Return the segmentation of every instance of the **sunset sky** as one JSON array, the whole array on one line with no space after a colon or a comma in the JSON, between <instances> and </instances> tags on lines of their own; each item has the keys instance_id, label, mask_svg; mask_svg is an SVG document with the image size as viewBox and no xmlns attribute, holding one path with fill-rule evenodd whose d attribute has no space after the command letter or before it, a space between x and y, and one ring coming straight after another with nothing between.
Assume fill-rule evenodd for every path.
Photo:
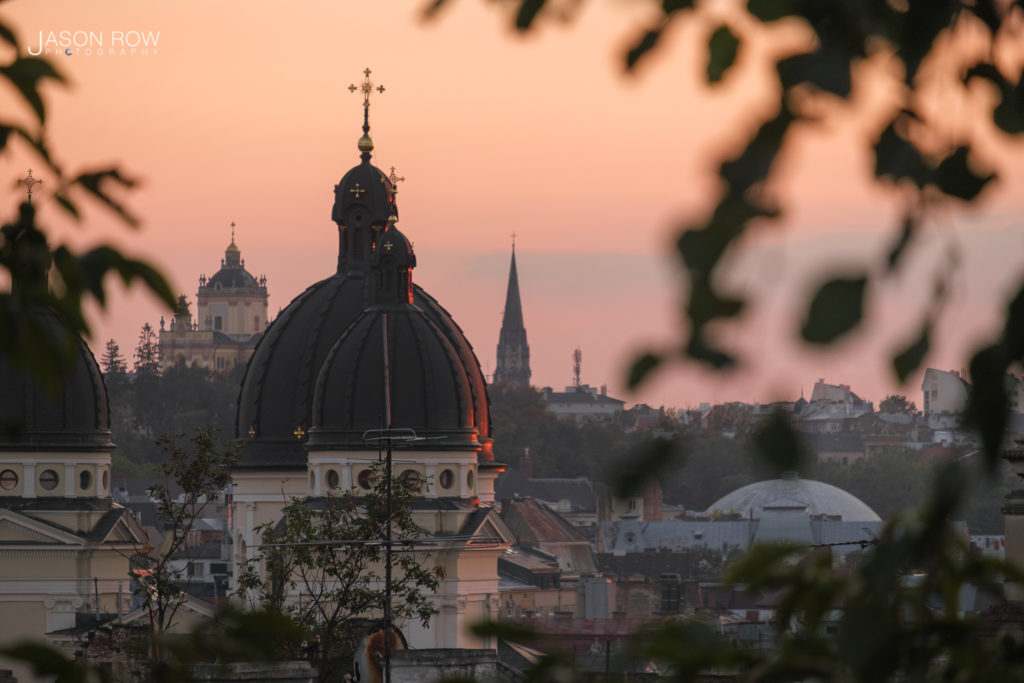
<instances>
[{"instance_id":1,"label":"sunset sky","mask_svg":"<svg viewBox=\"0 0 1024 683\"><path fill-rule=\"evenodd\" d=\"M715 163L738 142L767 98L759 57L774 44L755 39L724 84L712 90L701 83L707 26L695 21L670 33L663 48L634 76L623 74L622 52L654 14L655 4L587 2L570 22L549 21L524 38L513 33L506 5L479 0L456 0L431 22L422 21L422 2L299 2L286 5L259 1L15 0L0 11L33 50L50 31L91 31L104 37L108 52L115 31L160 33L154 53L52 56L73 86L49 89L49 137L61 161L72 169L115 163L144 181L126 200L143 224L133 233L98 206L87 212L83 227L68 225L40 188L41 217L59 240L83 246L105 239L158 264L193 302L199 275L216 272L234 222L248 271L267 277L272 315L336 266L337 228L330 220L334 185L357 160L361 99L347 90L367 66L386 91L371 100L374 163L407 178L400 187L401 229L414 241L419 265L413 277L450 310L473 344L486 373L492 373L514 231L534 385L562 387L571 380L571 352L583 349L583 380L629 400L684 407L704 401L768 401L808 394L817 378L849 385L875 402L894 389L886 358L915 334L933 278L951 249L962 256L929 364L945 369L961 368L969 351L993 331L1002 303L1024 273L1024 150L1021 143L986 133L985 159L1000 167L1001 179L970 211L951 208L936 215L913 255L910 270L876 288L867 328L828 354L807 350L792 339L807 289L827 272L850 262L879 269L901 209L899 193L871 186L869 145L879 122L869 103L805 135L784 156L777 188L787 217L730 260L726 282L759 296L763 303L726 337L744 351L748 362L740 371L723 377L687 365L665 374L637 396L626 395L622 383L628 358L642 347L670 343L678 323L678 274L669 251L678 225L699 218L715 200ZM157 323L163 313L148 295L119 290L108 311L95 317L94 350L112 336L129 355L143 322ZM14 212L24 169L43 165L24 152L0 158L5 212ZM21 107L13 93L0 91L5 111ZM919 377L902 390L920 405Z\"/></svg>"}]
</instances>

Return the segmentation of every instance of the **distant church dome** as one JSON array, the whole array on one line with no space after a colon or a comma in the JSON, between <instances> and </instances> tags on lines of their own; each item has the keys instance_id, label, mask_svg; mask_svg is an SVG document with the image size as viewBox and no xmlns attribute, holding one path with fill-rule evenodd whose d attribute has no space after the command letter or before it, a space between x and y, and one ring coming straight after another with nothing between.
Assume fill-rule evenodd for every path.
<instances>
[{"instance_id":1,"label":"distant church dome","mask_svg":"<svg viewBox=\"0 0 1024 683\"><path fill-rule=\"evenodd\" d=\"M839 488L820 481L799 479L794 475L788 475L783 478L758 482L740 488L719 499L708 508L707 513L722 513L737 512L744 518L760 519L765 508L775 509L805 506L809 516L839 517L842 521L879 522L880 518L870 507L853 495Z\"/></svg>"},{"instance_id":2,"label":"distant church dome","mask_svg":"<svg viewBox=\"0 0 1024 683\"><path fill-rule=\"evenodd\" d=\"M362 150L361 163L346 173L336 187L332 218L339 229L339 252L337 273L309 287L286 307L265 332L250 360L240 393L236 431L239 438L246 440L240 467L268 467L303 468L307 465L303 437L313 426L314 394L323 364L336 343L359 316L374 303L374 268L388 251L383 241L379 255L374 252L375 242L391 231L389 219L398 215L393 184L388 176L370 163L370 150ZM454 374L465 378L465 406L460 407L482 443L490 435L489 406L483 374L472 347L448 312L419 286L411 286L412 303L422 320L416 329L435 335L439 332L458 367ZM409 241L402 235L402 245L393 242L392 251L415 265ZM377 427L377 408L370 423L360 426L363 430ZM341 380L324 378L325 391ZM453 427L459 420L446 423Z\"/></svg>"},{"instance_id":3,"label":"distant church dome","mask_svg":"<svg viewBox=\"0 0 1024 683\"><path fill-rule=\"evenodd\" d=\"M222 261L220 270L206 281L205 287L217 291L225 289L258 289L260 285L259 281L244 268L244 264L241 260L241 252L234 240L234 235L232 235L232 241L225 250L225 257Z\"/></svg>"},{"instance_id":4,"label":"distant church dome","mask_svg":"<svg viewBox=\"0 0 1024 683\"><path fill-rule=\"evenodd\" d=\"M112 448L110 440L108 398L100 370L92 353L84 341L78 339L74 365L69 375L56 394L52 394L22 371L12 368L4 358L0 358L0 451L106 451ZM44 326L55 336L60 334L61 324L54 313L45 312L37 314Z\"/></svg>"}]
</instances>

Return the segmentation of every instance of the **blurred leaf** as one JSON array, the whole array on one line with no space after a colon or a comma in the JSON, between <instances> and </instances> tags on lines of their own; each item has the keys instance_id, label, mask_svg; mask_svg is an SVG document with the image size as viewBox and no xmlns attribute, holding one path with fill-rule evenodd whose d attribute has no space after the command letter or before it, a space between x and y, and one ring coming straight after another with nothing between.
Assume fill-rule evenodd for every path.
<instances>
[{"instance_id":1,"label":"blurred leaf","mask_svg":"<svg viewBox=\"0 0 1024 683\"><path fill-rule=\"evenodd\" d=\"M825 283L814 295L801 330L801 335L806 341L816 344L828 344L855 328L862 318L864 295L867 281L864 276L852 278L836 278Z\"/></svg>"},{"instance_id":2,"label":"blurred leaf","mask_svg":"<svg viewBox=\"0 0 1024 683\"><path fill-rule=\"evenodd\" d=\"M7 25L0 21L0 39L12 46L12 47L18 48L18 42L15 34Z\"/></svg>"},{"instance_id":3,"label":"blurred leaf","mask_svg":"<svg viewBox=\"0 0 1024 683\"><path fill-rule=\"evenodd\" d=\"M124 206L110 194L108 187L112 185L128 189L135 187L137 181L123 175L116 167L82 174L72 180L72 184L77 185L94 197L99 200L116 213L129 225L133 227L138 227L138 220L128 212Z\"/></svg>"},{"instance_id":4,"label":"blurred leaf","mask_svg":"<svg viewBox=\"0 0 1024 683\"><path fill-rule=\"evenodd\" d=\"M746 200L744 195L749 188L765 179L769 173L780 149L785 136L796 117L783 102L776 116L764 122L739 156L720 165L720 175L731 187L726 199Z\"/></svg>"},{"instance_id":5,"label":"blurred leaf","mask_svg":"<svg viewBox=\"0 0 1024 683\"><path fill-rule=\"evenodd\" d=\"M811 53L800 54L778 61L777 70L783 86L787 89L799 84L808 83L823 91L845 98L849 96L852 86L850 67L852 55L834 41L822 42L817 50Z\"/></svg>"},{"instance_id":6,"label":"blurred leaf","mask_svg":"<svg viewBox=\"0 0 1024 683\"><path fill-rule=\"evenodd\" d=\"M64 79L49 61L35 57L20 57L8 65L0 67L0 72L12 83L35 112L40 123L45 122L45 109L39 89L40 81L48 78L64 83Z\"/></svg>"},{"instance_id":7,"label":"blurred leaf","mask_svg":"<svg viewBox=\"0 0 1024 683\"><path fill-rule=\"evenodd\" d=\"M913 215L908 212L904 217L899 234L895 243L889 253L887 261L887 267L890 272L895 271L900 261L912 239L916 230L916 221Z\"/></svg>"},{"instance_id":8,"label":"blurred leaf","mask_svg":"<svg viewBox=\"0 0 1024 683\"><path fill-rule=\"evenodd\" d=\"M45 643L26 640L21 640L9 646L0 647L0 655L24 663L30 667L34 675L40 678L48 678L52 677L53 683L84 683L88 680L87 665L77 662L55 647Z\"/></svg>"},{"instance_id":9,"label":"blurred leaf","mask_svg":"<svg viewBox=\"0 0 1024 683\"><path fill-rule=\"evenodd\" d=\"M648 52L655 47L661 35L661 28L648 29L627 53L626 58L626 66L627 70L632 70L640 59Z\"/></svg>"},{"instance_id":10,"label":"blurred leaf","mask_svg":"<svg viewBox=\"0 0 1024 683\"><path fill-rule=\"evenodd\" d=\"M738 316L743 310L746 302L738 298L721 296L708 285L692 288L687 310L689 317L695 326L700 327L713 320L724 318L730 318Z\"/></svg>"},{"instance_id":11,"label":"blurred leaf","mask_svg":"<svg viewBox=\"0 0 1024 683\"><path fill-rule=\"evenodd\" d=\"M662 12L667 15L679 11L692 8L694 4L694 0L663 0L662 5Z\"/></svg>"},{"instance_id":12,"label":"blurred leaf","mask_svg":"<svg viewBox=\"0 0 1024 683\"><path fill-rule=\"evenodd\" d=\"M517 30L522 31L528 30L532 25L538 14L545 4L545 0L522 0L520 7L516 15L515 24Z\"/></svg>"},{"instance_id":13,"label":"blurred leaf","mask_svg":"<svg viewBox=\"0 0 1024 683\"><path fill-rule=\"evenodd\" d=\"M893 358L893 368L899 382L902 383L921 366L930 348L931 321L926 321L917 337L912 343Z\"/></svg>"},{"instance_id":14,"label":"blurred leaf","mask_svg":"<svg viewBox=\"0 0 1024 683\"><path fill-rule=\"evenodd\" d=\"M707 78L709 83L716 83L721 81L728 69L734 64L739 49L739 41L727 25L722 25L713 32L709 38L708 49Z\"/></svg>"},{"instance_id":15,"label":"blurred leaf","mask_svg":"<svg viewBox=\"0 0 1024 683\"><path fill-rule=\"evenodd\" d=\"M687 355L696 361L704 363L718 370L731 368L736 365L736 358L728 352L708 342L704 334L692 334L686 348Z\"/></svg>"},{"instance_id":16,"label":"blurred leaf","mask_svg":"<svg viewBox=\"0 0 1024 683\"><path fill-rule=\"evenodd\" d=\"M979 174L972 169L968 161L968 150L967 146L961 146L941 162L935 170L934 175L934 181L941 191L948 195L968 201L972 200L979 194L986 184L995 178L994 174L983 175Z\"/></svg>"},{"instance_id":17,"label":"blurred leaf","mask_svg":"<svg viewBox=\"0 0 1024 683\"><path fill-rule=\"evenodd\" d=\"M784 472L800 472L811 459L804 444L793 429L788 417L780 411L774 411L771 416L761 422L753 436L753 443L756 454L760 457L761 463L767 466L771 478L776 478Z\"/></svg>"},{"instance_id":18,"label":"blurred leaf","mask_svg":"<svg viewBox=\"0 0 1024 683\"><path fill-rule=\"evenodd\" d=\"M1009 415L1009 411L1004 378L1008 363L1003 349L997 344L981 350L975 354L970 363L971 388L965 413L967 421L978 430L988 465L993 469L1001 456L1001 446Z\"/></svg>"},{"instance_id":19,"label":"blurred leaf","mask_svg":"<svg viewBox=\"0 0 1024 683\"><path fill-rule=\"evenodd\" d=\"M536 641L541 635L531 626L517 622L505 621L484 621L472 625L470 629L473 634L482 638L494 637L502 640L522 643Z\"/></svg>"},{"instance_id":20,"label":"blurred leaf","mask_svg":"<svg viewBox=\"0 0 1024 683\"><path fill-rule=\"evenodd\" d=\"M628 374L627 385L630 390L635 389L640 386L649 374L660 365L663 359L660 355L652 352L645 352L639 356L633 361Z\"/></svg>"}]
</instances>

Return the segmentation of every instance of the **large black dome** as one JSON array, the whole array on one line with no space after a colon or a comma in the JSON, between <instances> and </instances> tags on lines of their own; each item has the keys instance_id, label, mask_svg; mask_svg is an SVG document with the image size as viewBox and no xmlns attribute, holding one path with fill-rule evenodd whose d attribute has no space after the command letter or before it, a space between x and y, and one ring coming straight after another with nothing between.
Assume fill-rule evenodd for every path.
<instances>
[{"instance_id":1,"label":"large black dome","mask_svg":"<svg viewBox=\"0 0 1024 683\"><path fill-rule=\"evenodd\" d=\"M84 341L78 339L73 367L56 394L49 392L22 370L14 368L0 356L0 451L97 451L110 450L113 446L110 440L108 398L100 370L92 353ZM45 312L35 314L45 328L56 337L63 334L60 322L54 313Z\"/></svg>"},{"instance_id":2,"label":"large black dome","mask_svg":"<svg viewBox=\"0 0 1024 683\"><path fill-rule=\"evenodd\" d=\"M313 408L313 428L310 434L310 448L366 448L362 433L377 426L385 411L385 377L383 331L386 323L390 382L391 422L395 427L410 428L427 440L416 443L431 449L463 447L476 450L479 446L470 381L461 358L444 333L423 311L406 302L372 306L362 314L336 343L325 360L318 377Z\"/></svg>"}]
</instances>

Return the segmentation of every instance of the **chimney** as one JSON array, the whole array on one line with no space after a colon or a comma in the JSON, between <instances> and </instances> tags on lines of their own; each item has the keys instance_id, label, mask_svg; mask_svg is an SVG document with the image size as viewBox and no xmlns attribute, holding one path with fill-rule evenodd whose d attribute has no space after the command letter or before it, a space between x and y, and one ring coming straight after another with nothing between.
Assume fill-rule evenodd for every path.
<instances>
[{"instance_id":1,"label":"chimney","mask_svg":"<svg viewBox=\"0 0 1024 683\"><path fill-rule=\"evenodd\" d=\"M524 449L524 455L520 458L518 468L522 475L528 478L533 478L533 468L532 459L529 454L529 449L528 447Z\"/></svg>"}]
</instances>

